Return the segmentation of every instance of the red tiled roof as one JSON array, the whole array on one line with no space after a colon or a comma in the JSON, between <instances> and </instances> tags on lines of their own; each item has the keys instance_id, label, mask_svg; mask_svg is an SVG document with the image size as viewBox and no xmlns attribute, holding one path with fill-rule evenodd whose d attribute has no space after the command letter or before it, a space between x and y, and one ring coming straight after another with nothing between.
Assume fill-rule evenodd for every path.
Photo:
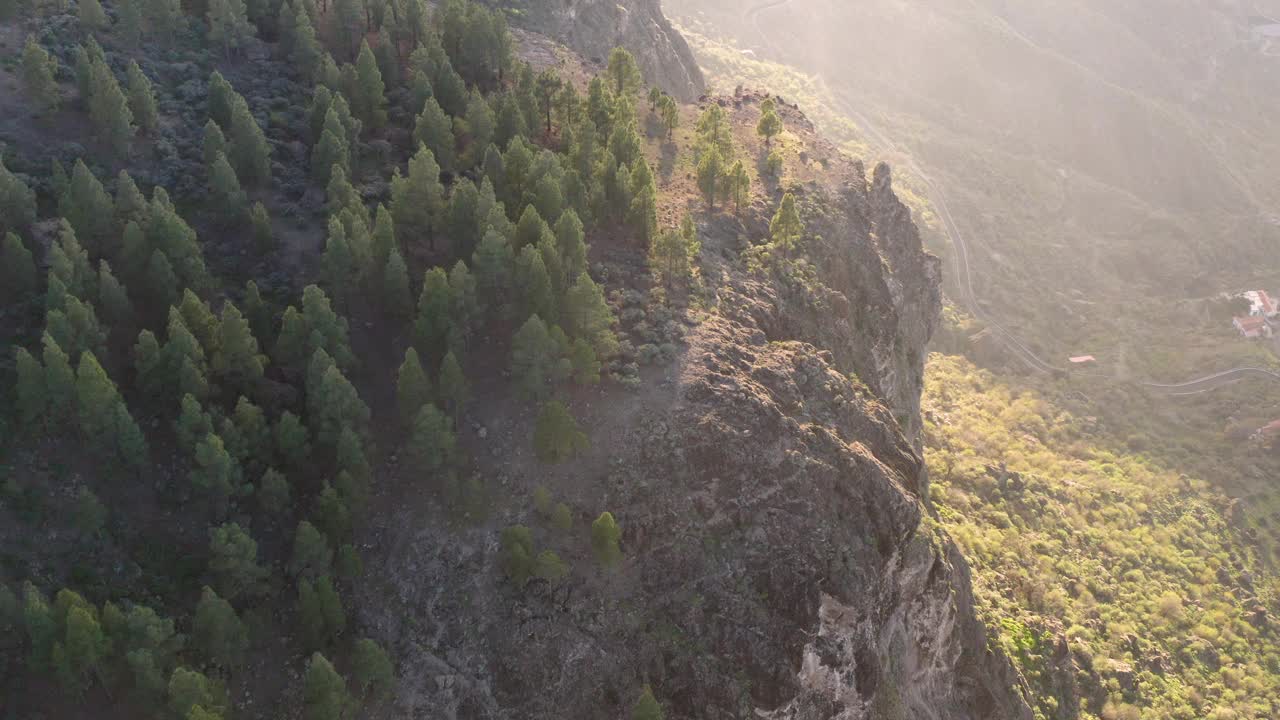
<instances>
[{"instance_id":1,"label":"red tiled roof","mask_svg":"<svg viewBox=\"0 0 1280 720\"><path fill-rule=\"evenodd\" d=\"M1265 290L1259 290L1258 293L1263 312L1270 314L1276 312L1276 306L1274 301L1269 296Z\"/></svg>"},{"instance_id":2,"label":"red tiled roof","mask_svg":"<svg viewBox=\"0 0 1280 720\"><path fill-rule=\"evenodd\" d=\"M1259 330L1264 326L1266 322L1264 318L1251 316L1252 317L1235 318L1235 322L1239 325L1242 330L1246 331Z\"/></svg>"}]
</instances>

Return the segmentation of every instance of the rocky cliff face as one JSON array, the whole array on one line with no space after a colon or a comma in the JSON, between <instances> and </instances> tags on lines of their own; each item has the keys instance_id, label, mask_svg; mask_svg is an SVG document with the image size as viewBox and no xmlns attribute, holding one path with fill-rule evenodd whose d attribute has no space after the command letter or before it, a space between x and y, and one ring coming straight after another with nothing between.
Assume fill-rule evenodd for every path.
<instances>
[{"instance_id":1,"label":"rocky cliff face","mask_svg":"<svg viewBox=\"0 0 1280 720\"><path fill-rule=\"evenodd\" d=\"M673 27L662 12L659 0L546 0L531 4L524 16L527 28L558 39L588 59L598 63L603 62L614 47L624 47L634 54L648 83L656 85L683 102L691 102L705 90L705 81L686 41Z\"/></svg>"},{"instance_id":2,"label":"rocky cliff face","mask_svg":"<svg viewBox=\"0 0 1280 720\"><path fill-rule=\"evenodd\" d=\"M887 168L879 168L869 181L803 189L801 202L813 233L813 274L788 275L750 268L721 227L703 227L707 281L717 283L717 308L689 324L680 358L633 395L616 389L575 407L597 444L580 459L553 471L522 459L527 419L500 414L488 419L481 471L507 496L521 497L541 483L582 511L568 537L549 528L524 503L511 504L491 525L529 524L539 548L554 547L575 570L562 584L534 581L521 591L502 581L494 528L423 530L413 507L397 507L366 586L381 601L356 604L383 614L366 619L401 650L403 682L396 714L457 718L621 717L644 683L651 684L673 718L808 720L1031 718L1008 659L991 650L974 611L967 566L952 542L925 517L923 460L905 429L916 428L922 353L938 312L938 262L922 251L912 221L893 193ZM611 509L623 527L624 563L612 572L599 570L581 537L599 509ZM844 175L862 178L860 165ZM768 222L756 214L747 227Z\"/></svg>"}]
</instances>

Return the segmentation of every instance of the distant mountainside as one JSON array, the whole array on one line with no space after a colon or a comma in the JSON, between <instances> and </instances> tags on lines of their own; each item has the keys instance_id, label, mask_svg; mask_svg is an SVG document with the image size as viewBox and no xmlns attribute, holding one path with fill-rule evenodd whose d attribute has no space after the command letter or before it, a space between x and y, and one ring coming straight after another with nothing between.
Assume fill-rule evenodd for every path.
<instances>
[{"instance_id":1,"label":"distant mountainside","mask_svg":"<svg viewBox=\"0 0 1280 720\"><path fill-rule=\"evenodd\" d=\"M724 40L752 57L776 60L816 76L823 86L852 110L871 146L892 158L880 135L912 155L944 191L961 226L980 253L973 281L994 312L1055 355L1107 338L1124 344L1131 332L1118 322L1136 296L1168 300L1203 296L1244 283L1280 285L1280 275L1269 261L1280 233L1280 96L1266 90L1280 82L1280 59L1266 56L1268 44L1252 30L1250 15L1276 15L1276 7L1197 1L1156 8L1147 3L1080 0L1024 4L997 1L918 3L791 0L742 4L725 0L673 0L666 5L679 24ZM1134 345L1129 360L1144 354Z\"/></svg>"}]
</instances>

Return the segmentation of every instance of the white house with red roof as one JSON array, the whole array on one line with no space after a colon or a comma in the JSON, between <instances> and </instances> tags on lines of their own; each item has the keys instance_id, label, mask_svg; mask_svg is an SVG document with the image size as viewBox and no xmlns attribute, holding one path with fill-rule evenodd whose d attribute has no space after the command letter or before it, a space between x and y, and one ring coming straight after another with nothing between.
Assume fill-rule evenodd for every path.
<instances>
[{"instance_id":1,"label":"white house with red roof","mask_svg":"<svg viewBox=\"0 0 1280 720\"><path fill-rule=\"evenodd\" d=\"M1265 290L1254 290L1245 292L1241 295L1250 302L1250 315L1256 317L1275 318L1280 311L1276 303Z\"/></svg>"},{"instance_id":2,"label":"white house with red roof","mask_svg":"<svg viewBox=\"0 0 1280 720\"><path fill-rule=\"evenodd\" d=\"M1259 316L1251 316L1247 317L1236 317L1233 321L1233 325L1244 337L1249 338L1272 337L1272 330L1265 317Z\"/></svg>"}]
</instances>

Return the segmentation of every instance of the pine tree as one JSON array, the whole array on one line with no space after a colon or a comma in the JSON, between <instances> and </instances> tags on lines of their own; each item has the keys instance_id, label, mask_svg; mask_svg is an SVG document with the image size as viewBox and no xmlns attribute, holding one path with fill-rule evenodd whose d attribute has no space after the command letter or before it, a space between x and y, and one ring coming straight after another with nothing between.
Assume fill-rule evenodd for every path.
<instances>
[{"instance_id":1,"label":"pine tree","mask_svg":"<svg viewBox=\"0 0 1280 720\"><path fill-rule=\"evenodd\" d=\"M658 110L663 127L667 129L667 137L669 140L673 137L674 131L679 125L679 109L674 99L668 95L663 95L658 104Z\"/></svg>"},{"instance_id":2,"label":"pine tree","mask_svg":"<svg viewBox=\"0 0 1280 720\"><path fill-rule=\"evenodd\" d=\"M309 578L315 578L328 574L332 559L332 555L327 538L308 521L304 520L297 525L288 569L292 575Z\"/></svg>"},{"instance_id":3,"label":"pine tree","mask_svg":"<svg viewBox=\"0 0 1280 720\"><path fill-rule=\"evenodd\" d=\"M449 340L449 347L464 350L469 346L470 339L480 318L482 312L477 295L476 281L464 261L458 260L449 274L451 305L451 332Z\"/></svg>"},{"instance_id":4,"label":"pine tree","mask_svg":"<svg viewBox=\"0 0 1280 720\"><path fill-rule=\"evenodd\" d=\"M274 242L271 218L265 206L260 201L254 203L250 212L250 221L255 251L261 255L267 255L274 249Z\"/></svg>"},{"instance_id":5,"label":"pine tree","mask_svg":"<svg viewBox=\"0 0 1280 720\"><path fill-rule=\"evenodd\" d=\"M229 150L229 146L221 127L211 118L204 127L202 149L204 162L206 167L211 169L218 157L226 154Z\"/></svg>"},{"instance_id":6,"label":"pine tree","mask_svg":"<svg viewBox=\"0 0 1280 720\"><path fill-rule=\"evenodd\" d=\"M115 328L131 324L134 320L134 311L125 289L114 276L108 263L105 259L99 261L99 272L97 285L99 297L99 306L108 324Z\"/></svg>"},{"instance_id":7,"label":"pine tree","mask_svg":"<svg viewBox=\"0 0 1280 720\"><path fill-rule=\"evenodd\" d=\"M454 427L456 427L458 418L470 395L470 389L460 364L454 353L450 350L442 360L438 383L438 394L450 411Z\"/></svg>"},{"instance_id":8,"label":"pine tree","mask_svg":"<svg viewBox=\"0 0 1280 720\"><path fill-rule=\"evenodd\" d=\"M611 513L606 511L601 514L592 524L591 533L593 550L599 562L606 567L613 567L621 560L621 553L618 543L621 537L621 531Z\"/></svg>"},{"instance_id":9,"label":"pine tree","mask_svg":"<svg viewBox=\"0 0 1280 720\"><path fill-rule=\"evenodd\" d=\"M263 510L272 515L281 515L290 503L290 487L285 476L274 469L268 469L259 481L257 494L259 502Z\"/></svg>"},{"instance_id":10,"label":"pine tree","mask_svg":"<svg viewBox=\"0 0 1280 720\"><path fill-rule=\"evenodd\" d=\"M148 0L144 12L144 17L150 26L150 35L162 38L167 42L176 35L186 22L179 0Z\"/></svg>"},{"instance_id":11,"label":"pine tree","mask_svg":"<svg viewBox=\"0 0 1280 720\"><path fill-rule=\"evenodd\" d=\"M496 118L490 105L478 91L473 90L467 99L466 116L466 125L470 138L470 144L466 151L464 162L464 167L474 167L483 161L485 152L494 140L496 131Z\"/></svg>"},{"instance_id":12,"label":"pine tree","mask_svg":"<svg viewBox=\"0 0 1280 720\"><path fill-rule=\"evenodd\" d=\"M0 231L17 233L25 230L36 220L36 204L35 193L20 179L8 170L0 157Z\"/></svg>"},{"instance_id":13,"label":"pine tree","mask_svg":"<svg viewBox=\"0 0 1280 720\"><path fill-rule=\"evenodd\" d=\"M168 704L175 717L191 720L209 720L209 713L214 713L213 718L221 717L220 713L227 708L226 691L219 682L212 680L201 673L184 667L177 667L173 672L167 685Z\"/></svg>"},{"instance_id":14,"label":"pine tree","mask_svg":"<svg viewBox=\"0 0 1280 720\"><path fill-rule=\"evenodd\" d=\"M142 0L121 0L117 5L117 20L113 31L118 35L123 45L128 48L136 48L141 40L143 28L142 7Z\"/></svg>"},{"instance_id":15,"label":"pine tree","mask_svg":"<svg viewBox=\"0 0 1280 720\"><path fill-rule=\"evenodd\" d=\"M231 495L238 490L241 484L241 468L227 450L222 438L218 434L209 433L195 446L194 461L190 476L190 483L207 496L217 517L225 516Z\"/></svg>"},{"instance_id":16,"label":"pine tree","mask_svg":"<svg viewBox=\"0 0 1280 720\"><path fill-rule=\"evenodd\" d=\"M371 639L363 638L355 643L352 660L352 671L354 683L362 695L376 697L388 696L395 682L393 665L380 645Z\"/></svg>"},{"instance_id":17,"label":"pine tree","mask_svg":"<svg viewBox=\"0 0 1280 720\"><path fill-rule=\"evenodd\" d=\"M583 225L576 212L571 209L562 214L555 227L555 234L562 261L563 270L567 277L577 277L586 270L586 262L587 250Z\"/></svg>"},{"instance_id":18,"label":"pine tree","mask_svg":"<svg viewBox=\"0 0 1280 720\"><path fill-rule=\"evenodd\" d=\"M453 462L456 446L456 438L452 429L450 420L433 404L426 404L418 412L414 420L412 432L407 442L406 449L413 467L424 474L431 476L445 469Z\"/></svg>"},{"instance_id":19,"label":"pine tree","mask_svg":"<svg viewBox=\"0 0 1280 720\"><path fill-rule=\"evenodd\" d=\"M505 300L510 286L514 260L511 246L507 239L498 231L490 229L485 234L472 257L472 261L479 297L483 297L495 314L502 314L502 304Z\"/></svg>"},{"instance_id":20,"label":"pine tree","mask_svg":"<svg viewBox=\"0 0 1280 720\"><path fill-rule=\"evenodd\" d=\"M346 231L343 225L337 217L331 216L328 225L328 233L321 261L324 283L330 293L341 302L345 300L350 283L356 272L355 264L351 249L347 242Z\"/></svg>"},{"instance_id":21,"label":"pine tree","mask_svg":"<svg viewBox=\"0 0 1280 720\"><path fill-rule=\"evenodd\" d=\"M384 205L379 204L374 214L375 217L370 242L371 265L376 268L386 268L393 250L399 252L394 221L390 212ZM371 283L375 285L384 278L370 278Z\"/></svg>"},{"instance_id":22,"label":"pine tree","mask_svg":"<svg viewBox=\"0 0 1280 720\"><path fill-rule=\"evenodd\" d=\"M293 25L291 36L291 56L297 66L305 77L315 79L321 64L323 51L319 44L311 18L305 7L307 2L297 2L295 11L292 17ZM282 14L285 9L282 4Z\"/></svg>"},{"instance_id":23,"label":"pine tree","mask_svg":"<svg viewBox=\"0 0 1280 720\"><path fill-rule=\"evenodd\" d=\"M335 641L345 630L346 623L345 610L329 576L325 575L319 578L314 584L310 597L306 595L309 583L304 579L299 581L300 599L300 613L304 622L305 634L311 647L323 647Z\"/></svg>"},{"instance_id":24,"label":"pine tree","mask_svg":"<svg viewBox=\"0 0 1280 720\"><path fill-rule=\"evenodd\" d=\"M657 231L657 192L651 172L643 158L639 158L631 174L631 187L632 201L628 216L629 223L639 230L646 243L651 240Z\"/></svg>"},{"instance_id":25,"label":"pine tree","mask_svg":"<svg viewBox=\"0 0 1280 720\"><path fill-rule=\"evenodd\" d=\"M794 196L790 193L786 193L777 211L770 224L770 234L773 244L781 250L785 256L789 256L803 235L804 227L797 210Z\"/></svg>"},{"instance_id":26,"label":"pine tree","mask_svg":"<svg viewBox=\"0 0 1280 720\"><path fill-rule=\"evenodd\" d=\"M336 45L342 49L341 57L345 60L355 59L360 48L359 44L367 29L364 14L364 0L333 0L333 9L334 18L331 25L334 36L331 40L331 46Z\"/></svg>"},{"instance_id":27,"label":"pine tree","mask_svg":"<svg viewBox=\"0 0 1280 720\"><path fill-rule=\"evenodd\" d=\"M259 347L263 348L267 345L272 333L273 319L271 310L264 300L255 281L247 281L243 300L244 314L248 320L252 334L259 342Z\"/></svg>"},{"instance_id":28,"label":"pine tree","mask_svg":"<svg viewBox=\"0 0 1280 720\"><path fill-rule=\"evenodd\" d=\"M247 197L241 187L235 171L225 155L220 152L209 169L209 187L210 199L225 225L236 225L243 221L247 212Z\"/></svg>"},{"instance_id":29,"label":"pine tree","mask_svg":"<svg viewBox=\"0 0 1280 720\"><path fill-rule=\"evenodd\" d=\"M699 158L710 149L715 149L721 156L722 160L733 156L733 146L730 126L725 116L724 110L719 104L710 104L700 116L696 127L697 139L695 145L695 150Z\"/></svg>"},{"instance_id":30,"label":"pine tree","mask_svg":"<svg viewBox=\"0 0 1280 720\"><path fill-rule=\"evenodd\" d=\"M307 358L310 332L303 316L294 306L290 306L285 309L282 318L281 329L274 348L274 358L279 365L286 366L298 366Z\"/></svg>"},{"instance_id":31,"label":"pine tree","mask_svg":"<svg viewBox=\"0 0 1280 720\"><path fill-rule=\"evenodd\" d=\"M511 140L518 137L522 138L529 134L525 120L515 96L511 92L498 96L495 111L495 119L494 142L499 146L508 146Z\"/></svg>"},{"instance_id":32,"label":"pine tree","mask_svg":"<svg viewBox=\"0 0 1280 720\"><path fill-rule=\"evenodd\" d=\"M559 350L546 325L538 315L532 315L513 336L511 367L512 377L521 396L528 400L543 401L550 393L552 383L562 380L568 373L567 363L557 354Z\"/></svg>"},{"instance_id":33,"label":"pine tree","mask_svg":"<svg viewBox=\"0 0 1280 720\"><path fill-rule=\"evenodd\" d=\"M669 286L688 277L690 273L690 268L682 237L676 229L666 229L655 237L651 245L649 259L651 267L662 279L665 285Z\"/></svg>"},{"instance_id":34,"label":"pine tree","mask_svg":"<svg viewBox=\"0 0 1280 720\"><path fill-rule=\"evenodd\" d=\"M75 606L67 611L64 623L65 633L63 641L56 643L53 648L53 661L57 675L65 690L75 693L83 692L88 686L91 674L98 672L109 647L106 639L91 607Z\"/></svg>"},{"instance_id":35,"label":"pine tree","mask_svg":"<svg viewBox=\"0 0 1280 720\"><path fill-rule=\"evenodd\" d=\"M517 321L522 321L530 315L536 315L554 323L558 317L553 286L540 252L533 244L522 247L515 264L515 282L517 290Z\"/></svg>"},{"instance_id":36,"label":"pine tree","mask_svg":"<svg viewBox=\"0 0 1280 720\"><path fill-rule=\"evenodd\" d=\"M416 119L413 135L413 143L425 146L432 152L442 171L452 172L455 164L455 139L452 121L434 98L428 97L425 102L422 111Z\"/></svg>"},{"instance_id":37,"label":"pine tree","mask_svg":"<svg viewBox=\"0 0 1280 720\"><path fill-rule=\"evenodd\" d=\"M533 205L527 205L521 215L516 227L515 248L518 250L528 245L535 245L549 229Z\"/></svg>"},{"instance_id":38,"label":"pine tree","mask_svg":"<svg viewBox=\"0 0 1280 720\"><path fill-rule=\"evenodd\" d=\"M380 288L384 310L393 317L400 318L408 316L413 310L413 303L409 286L408 270L398 249L393 248L382 271L382 277Z\"/></svg>"},{"instance_id":39,"label":"pine tree","mask_svg":"<svg viewBox=\"0 0 1280 720\"><path fill-rule=\"evenodd\" d=\"M440 168L430 150L424 145L419 145L419 149L409 162L407 178L394 174L391 183L391 210L398 235L407 242L425 239L431 241L433 218L438 214L443 196L443 188L440 181ZM434 242L429 245L434 249Z\"/></svg>"},{"instance_id":40,"label":"pine tree","mask_svg":"<svg viewBox=\"0 0 1280 720\"><path fill-rule=\"evenodd\" d=\"M165 366L165 359L158 341L154 333L147 329L142 329L133 348L136 384L144 397L153 402L157 401L173 383Z\"/></svg>"},{"instance_id":41,"label":"pine tree","mask_svg":"<svg viewBox=\"0 0 1280 720\"><path fill-rule=\"evenodd\" d=\"M72 369L67 355L47 331L42 337L43 352L42 357L45 370L45 386L48 403L49 417L54 423L60 423L70 419L76 407L77 397L77 388L76 375Z\"/></svg>"},{"instance_id":42,"label":"pine tree","mask_svg":"<svg viewBox=\"0 0 1280 720\"><path fill-rule=\"evenodd\" d=\"M191 289L187 288L183 292L182 299L178 307L181 324L198 340L206 355L211 354L216 350L218 341L218 319L212 312L207 302L199 298ZM173 325L171 321L169 331L173 334Z\"/></svg>"},{"instance_id":43,"label":"pine tree","mask_svg":"<svg viewBox=\"0 0 1280 720\"><path fill-rule=\"evenodd\" d=\"M767 155L766 164L766 171L769 176L775 178L781 177L784 164L781 153L775 149Z\"/></svg>"},{"instance_id":44,"label":"pine tree","mask_svg":"<svg viewBox=\"0 0 1280 720\"><path fill-rule=\"evenodd\" d=\"M43 417L46 411L48 399L46 391L46 380L44 367L25 348L18 346L16 352L16 372L17 376L16 393L19 416L24 426L34 428Z\"/></svg>"},{"instance_id":45,"label":"pine tree","mask_svg":"<svg viewBox=\"0 0 1280 720\"><path fill-rule=\"evenodd\" d=\"M192 638L196 647L214 664L227 669L237 666L248 649L249 644L248 631L229 603L206 585L203 589L192 623Z\"/></svg>"},{"instance_id":46,"label":"pine tree","mask_svg":"<svg viewBox=\"0 0 1280 720\"><path fill-rule=\"evenodd\" d=\"M334 311L328 298L320 288L314 285L309 285L303 289L303 316L310 338L318 337L323 348L332 356L339 366L344 369L352 367L356 361L350 347L347 321Z\"/></svg>"},{"instance_id":47,"label":"pine tree","mask_svg":"<svg viewBox=\"0 0 1280 720\"><path fill-rule=\"evenodd\" d=\"M416 419L422 407L430 402L431 390L428 378L419 360L417 351L411 346L406 353L397 375L397 399L401 420L407 428L411 426Z\"/></svg>"},{"instance_id":48,"label":"pine tree","mask_svg":"<svg viewBox=\"0 0 1280 720\"><path fill-rule=\"evenodd\" d=\"M590 343L598 358L605 359L612 357L617 352L617 339L612 331L613 315L604 297L603 290L590 277L587 273L583 272L577 278L566 294L562 313L571 337L583 339Z\"/></svg>"},{"instance_id":49,"label":"pine tree","mask_svg":"<svg viewBox=\"0 0 1280 720\"><path fill-rule=\"evenodd\" d=\"M149 259L146 271L146 294L154 307L167 307L171 305L177 300L179 281L167 257L160 249L156 249Z\"/></svg>"},{"instance_id":50,"label":"pine tree","mask_svg":"<svg viewBox=\"0 0 1280 720\"><path fill-rule=\"evenodd\" d=\"M231 85L219 71L215 70L211 73L208 85L208 99L207 103L209 117L222 128L226 131L231 125L234 99L237 94Z\"/></svg>"},{"instance_id":51,"label":"pine tree","mask_svg":"<svg viewBox=\"0 0 1280 720\"><path fill-rule=\"evenodd\" d=\"M385 91L385 84L375 56L366 40L362 40L356 64L357 80L351 100L352 109L367 127L376 129L385 124L387 117Z\"/></svg>"},{"instance_id":52,"label":"pine tree","mask_svg":"<svg viewBox=\"0 0 1280 720\"><path fill-rule=\"evenodd\" d=\"M271 157L270 148L263 131L249 109L242 96L235 94L232 99L230 140L231 152L230 158L238 176L250 185L261 186L268 184L271 178Z\"/></svg>"},{"instance_id":53,"label":"pine tree","mask_svg":"<svg viewBox=\"0 0 1280 720\"><path fill-rule=\"evenodd\" d=\"M209 571L220 595L230 601L246 593L253 594L270 575L270 571L258 564L258 546L251 536L237 523L228 523L209 529Z\"/></svg>"},{"instance_id":54,"label":"pine tree","mask_svg":"<svg viewBox=\"0 0 1280 720\"><path fill-rule=\"evenodd\" d=\"M263 377L266 358L259 351L258 343L251 330L249 322L232 302L226 301L223 306L217 334L216 348L211 357L212 370L224 381L226 387L250 392Z\"/></svg>"},{"instance_id":55,"label":"pine tree","mask_svg":"<svg viewBox=\"0 0 1280 720\"><path fill-rule=\"evenodd\" d=\"M64 309L51 310L46 313L46 326L48 331L61 346L76 355L84 351L101 351L106 339L106 333L101 328L92 305L81 301L73 296L69 295L65 298Z\"/></svg>"},{"instance_id":56,"label":"pine tree","mask_svg":"<svg viewBox=\"0 0 1280 720\"><path fill-rule=\"evenodd\" d=\"M84 107L88 109L93 86L91 79L94 64L105 62L105 58L100 46L91 35L84 45L77 45L73 51L73 66L79 103Z\"/></svg>"},{"instance_id":57,"label":"pine tree","mask_svg":"<svg viewBox=\"0 0 1280 720\"><path fill-rule=\"evenodd\" d=\"M197 445L213 431L213 422L209 414L204 411L196 397L189 393L184 395L180 403L180 412L174 426L179 445L185 452L194 453Z\"/></svg>"},{"instance_id":58,"label":"pine tree","mask_svg":"<svg viewBox=\"0 0 1280 720\"><path fill-rule=\"evenodd\" d=\"M773 139L783 131L783 124L776 112L776 103L772 98L768 98L761 104L761 117L757 125L757 134L765 139L766 147L770 147Z\"/></svg>"},{"instance_id":59,"label":"pine tree","mask_svg":"<svg viewBox=\"0 0 1280 720\"><path fill-rule=\"evenodd\" d=\"M417 315L414 326L414 339L417 346L425 356L432 360L441 356L446 349L451 328L451 290L446 272L442 267L434 267L425 274L422 288L417 307Z\"/></svg>"},{"instance_id":60,"label":"pine tree","mask_svg":"<svg viewBox=\"0 0 1280 720\"><path fill-rule=\"evenodd\" d=\"M209 0L207 16L209 30L208 35L209 41L222 46L224 54L228 56L254 36L254 26L249 22L244 0Z\"/></svg>"},{"instance_id":61,"label":"pine tree","mask_svg":"<svg viewBox=\"0 0 1280 720\"><path fill-rule=\"evenodd\" d=\"M115 406L122 401L117 389L92 353L87 351L81 355L76 377L76 389L79 425L86 438L98 445L110 448L114 440L115 416Z\"/></svg>"},{"instance_id":62,"label":"pine tree","mask_svg":"<svg viewBox=\"0 0 1280 720\"><path fill-rule=\"evenodd\" d=\"M273 431L277 453L283 459L286 469L297 469L305 466L311 455L311 448L308 431L299 418L291 412L285 411L281 415Z\"/></svg>"},{"instance_id":63,"label":"pine tree","mask_svg":"<svg viewBox=\"0 0 1280 720\"><path fill-rule=\"evenodd\" d=\"M534 547L532 536L528 528L522 525L516 525L504 529L501 536L501 545L502 549L501 560L505 575L518 587L523 587L534 573L535 566Z\"/></svg>"},{"instance_id":64,"label":"pine tree","mask_svg":"<svg viewBox=\"0 0 1280 720\"><path fill-rule=\"evenodd\" d=\"M142 71L137 62L131 60L127 69L128 105L133 117L144 132L152 132L156 126L158 114L156 101L151 82Z\"/></svg>"},{"instance_id":65,"label":"pine tree","mask_svg":"<svg viewBox=\"0 0 1280 720\"><path fill-rule=\"evenodd\" d=\"M117 176L114 200L114 213L117 225L124 228L131 222L140 222L144 220L148 208L147 201L128 172L122 169Z\"/></svg>"},{"instance_id":66,"label":"pine tree","mask_svg":"<svg viewBox=\"0 0 1280 720\"><path fill-rule=\"evenodd\" d=\"M82 242L96 255L108 254L108 241L114 234L114 203L102 184L79 158L75 164L66 190L59 199L58 208L59 214L66 220L74 234L71 238L67 238L68 230L64 228L60 233L59 242L65 248L69 243ZM74 292L78 295L84 294L84 288L75 288Z\"/></svg>"},{"instance_id":67,"label":"pine tree","mask_svg":"<svg viewBox=\"0 0 1280 720\"><path fill-rule=\"evenodd\" d=\"M99 137L108 144L112 152L118 156L126 155L133 132L133 115L129 108L128 101L110 68L103 62L92 63L90 71L90 82L92 90L89 96L89 106L90 116Z\"/></svg>"},{"instance_id":68,"label":"pine tree","mask_svg":"<svg viewBox=\"0 0 1280 720\"><path fill-rule=\"evenodd\" d=\"M589 442L566 407L558 401L551 401L543 404L536 423L534 435L534 447L536 455L541 462L552 464L565 462L589 446Z\"/></svg>"},{"instance_id":69,"label":"pine tree","mask_svg":"<svg viewBox=\"0 0 1280 720\"><path fill-rule=\"evenodd\" d=\"M60 100L56 79L57 61L48 54L32 37L28 37L22 56L22 78L25 90L32 99L35 106L42 111L55 110Z\"/></svg>"},{"instance_id":70,"label":"pine tree","mask_svg":"<svg viewBox=\"0 0 1280 720\"><path fill-rule=\"evenodd\" d=\"M149 464L149 449L146 439L137 423L128 410L126 405L122 402L116 405L115 412L115 427L114 431L116 450L123 464L137 473L142 471Z\"/></svg>"},{"instance_id":71,"label":"pine tree","mask_svg":"<svg viewBox=\"0 0 1280 720\"><path fill-rule=\"evenodd\" d=\"M347 715L352 704L345 682L324 656L317 652L310 657L304 679L304 712L306 720L343 720Z\"/></svg>"},{"instance_id":72,"label":"pine tree","mask_svg":"<svg viewBox=\"0 0 1280 720\"><path fill-rule=\"evenodd\" d=\"M664 714L659 704L653 694L650 686L646 684L643 689L642 693L631 711L630 716L631 720L664 720Z\"/></svg>"},{"instance_id":73,"label":"pine tree","mask_svg":"<svg viewBox=\"0 0 1280 720\"><path fill-rule=\"evenodd\" d=\"M570 363L572 367L574 381L580 385L593 385L599 383L601 366L594 350L588 342L581 338L573 340L570 351Z\"/></svg>"},{"instance_id":74,"label":"pine tree","mask_svg":"<svg viewBox=\"0 0 1280 720\"><path fill-rule=\"evenodd\" d=\"M620 96L629 96L635 94L644 83L634 57L625 48L617 47L612 50L609 56L605 74L609 78L613 93Z\"/></svg>"},{"instance_id":75,"label":"pine tree","mask_svg":"<svg viewBox=\"0 0 1280 720\"><path fill-rule=\"evenodd\" d=\"M708 205L709 210L714 212L716 200L725 194L724 172L724 162L720 152L713 147L704 152L697 168L697 185Z\"/></svg>"},{"instance_id":76,"label":"pine tree","mask_svg":"<svg viewBox=\"0 0 1280 720\"><path fill-rule=\"evenodd\" d=\"M316 435L317 441L326 446L332 445L336 441L342 430L347 427L358 428L361 432L367 426L370 415L369 409L360 398L356 390L337 367L330 367L323 377L320 385L321 391L318 397L309 396L309 409L311 416L311 426Z\"/></svg>"},{"instance_id":77,"label":"pine tree","mask_svg":"<svg viewBox=\"0 0 1280 720\"><path fill-rule=\"evenodd\" d=\"M33 257L19 236L13 233L5 233L3 248L0 248L0 300L7 306L12 306L34 295L37 285L36 269Z\"/></svg>"},{"instance_id":78,"label":"pine tree","mask_svg":"<svg viewBox=\"0 0 1280 720\"><path fill-rule=\"evenodd\" d=\"M92 34L108 27L109 21L100 3L96 0L80 0L77 4L78 19L81 27L87 34Z\"/></svg>"}]
</instances>

